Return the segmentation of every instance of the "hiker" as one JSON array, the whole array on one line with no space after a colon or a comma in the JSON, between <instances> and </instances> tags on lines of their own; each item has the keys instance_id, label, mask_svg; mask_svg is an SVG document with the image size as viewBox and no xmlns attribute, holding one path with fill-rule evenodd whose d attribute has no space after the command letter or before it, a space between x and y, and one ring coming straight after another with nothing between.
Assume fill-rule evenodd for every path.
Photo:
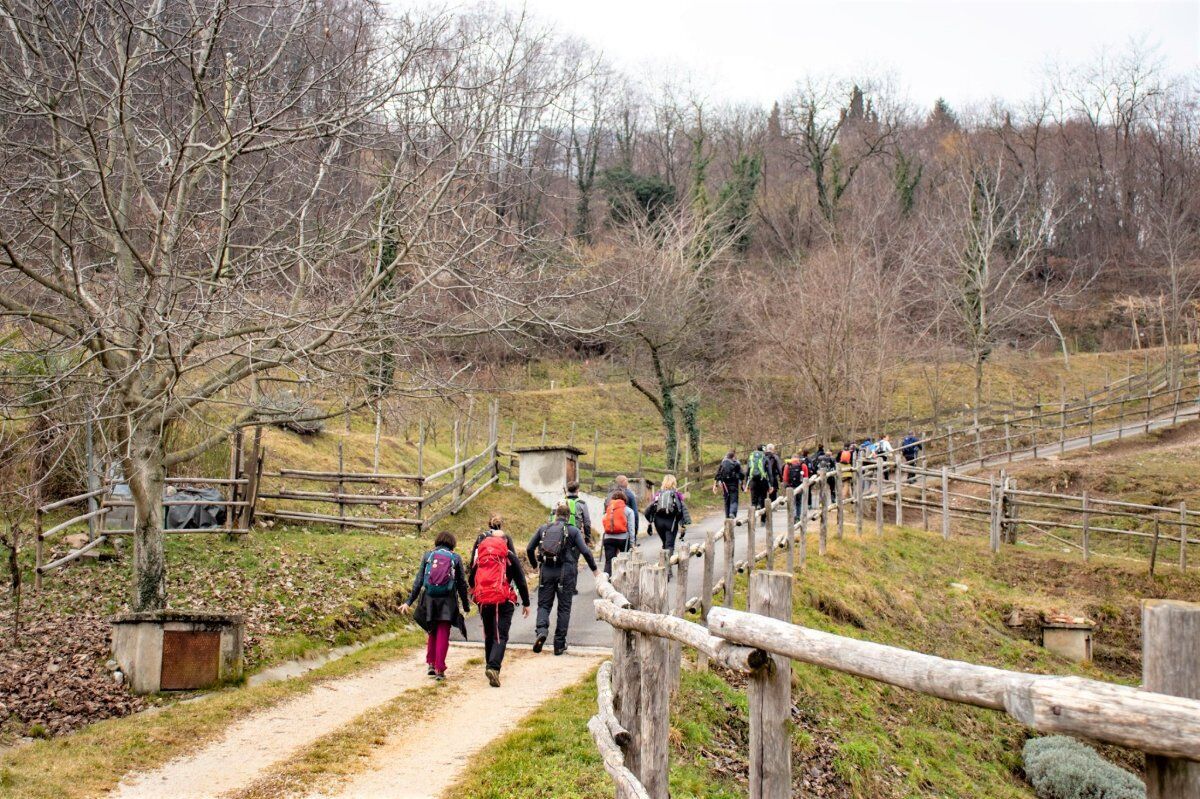
<instances>
[{"instance_id":1,"label":"hiker","mask_svg":"<svg viewBox=\"0 0 1200 799\"><path fill-rule=\"evenodd\" d=\"M810 477L815 471L815 469L812 457L807 449L801 449L801 462ZM812 509L816 504L816 499L810 483L809 498L809 505L808 509Z\"/></svg>"},{"instance_id":2,"label":"hiker","mask_svg":"<svg viewBox=\"0 0 1200 799\"><path fill-rule=\"evenodd\" d=\"M512 547L512 539L502 529L502 517L494 514L489 522L489 529L476 543L468 573L471 595L478 607L484 631L485 675L492 687L500 687L500 672L508 640L515 604L520 598L523 617L528 617L530 601L528 588L523 568Z\"/></svg>"},{"instance_id":3,"label":"hiker","mask_svg":"<svg viewBox=\"0 0 1200 799\"><path fill-rule=\"evenodd\" d=\"M814 471L825 474L825 481L828 488L828 492L827 496L831 498L836 498L836 463L832 455L827 451L823 445L818 445L817 451L813 459ZM818 505L820 502L820 493L818 488Z\"/></svg>"},{"instance_id":4,"label":"hiker","mask_svg":"<svg viewBox=\"0 0 1200 799\"><path fill-rule=\"evenodd\" d=\"M747 463L746 486L750 492L752 508L756 510L765 507L767 497L770 486L770 479L769 470L763 444L751 452Z\"/></svg>"},{"instance_id":5,"label":"hiker","mask_svg":"<svg viewBox=\"0 0 1200 799\"><path fill-rule=\"evenodd\" d=\"M488 529L478 535L473 545L469 568L473 569L479 545L489 536L498 531L502 532L503 526L503 519L501 515L497 513L493 513L489 518ZM504 539L510 552L516 555L517 551L512 537L503 532L502 534Z\"/></svg>"},{"instance_id":6,"label":"hiker","mask_svg":"<svg viewBox=\"0 0 1200 799\"><path fill-rule=\"evenodd\" d=\"M778 491L782 477L783 467L779 456L773 444L767 444L765 447L770 485L769 498L773 502L778 498Z\"/></svg>"},{"instance_id":7,"label":"hiker","mask_svg":"<svg viewBox=\"0 0 1200 799\"><path fill-rule=\"evenodd\" d=\"M634 511L635 525L632 532L631 546L636 546L640 527L640 521L638 517L638 505L636 497L633 492L629 487L629 480L627 476L622 474L617 476L615 479L616 488L622 492L625 498L626 505Z\"/></svg>"},{"instance_id":8,"label":"hiker","mask_svg":"<svg viewBox=\"0 0 1200 799\"><path fill-rule=\"evenodd\" d=\"M918 459L923 449L923 445L918 437L915 433L910 431L901 442L901 452L907 464L915 470ZM915 482L917 476L914 470L908 478L908 482Z\"/></svg>"},{"instance_id":9,"label":"hiker","mask_svg":"<svg viewBox=\"0 0 1200 799\"><path fill-rule=\"evenodd\" d=\"M795 510L795 517L800 518L805 512L803 494L797 491L805 479L810 476L809 468L800 454L796 454L784 465L783 483L788 490Z\"/></svg>"},{"instance_id":10,"label":"hiker","mask_svg":"<svg viewBox=\"0 0 1200 799\"><path fill-rule=\"evenodd\" d=\"M578 481L572 481L566 485L567 493L565 499L569 509L568 524L580 530L589 549L592 547L592 527L588 508L586 502L579 497L580 485Z\"/></svg>"},{"instance_id":11,"label":"hiker","mask_svg":"<svg viewBox=\"0 0 1200 799\"><path fill-rule=\"evenodd\" d=\"M739 502L739 493L745 478L741 463L737 459L735 450L730 450L720 464L714 478L714 493L720 490L723 494L725 519L735 519L737 515Z\"/></svg>"},{"instance_id":12,"label":"hiker","mask_svg":"<svg viewBox=\"0 0 1200 799\"><path fill-rule=\"evenodd\" d=\"M605 503L605 512L602 519L604 572L608 575L612 575L612 561L619 553L627 551L630 547L630 540L634 526L635 513L625 501L625 494L619 488L612 491Z\"/></svg>"},{"instance_id":13,"label":"hiker","mask_svg":"<svg viewBox=\"0 0 1200 799\"><path fill-rule=\"evenodd\" d=\"M837 466L841 471L844 495L843 500L851 499L853 495L854 463L856 454L853 442L845 441L837 457Z\"/></svg>"},{"instance_id":14,"label":"hiker","mask_svg":"<svg viewBox=\"0 0 1200 799\"><path fill-rule=\"evenodd\" d=\"M408 600L400 606L400 614L407 614L420 597L414 613L414 621L428 633L426 655L428 674L439 682L444 681L451 627L457 627L466 639L465 616L470 610L467 581L465 577L462 560L454 551L458 540L450 532L440 532L435 540L435 548L424 555L418 568Z\"/></svg>"},{"instance_id":15,"label":"hiker","mask_svg":"<svg viewBox=\"0 0 1200 799\"><path fill-rule=\"evenodd\" d=\"M891 472L891 464L893 459L894 449L887 434L883 434L876 443L875 450L876 458L883 462L883 479L885 482L889 479Z\"/></svg>"},{"instance_id":16,"label":"hiker","mask_svg":"<svg viewBox=\"0 0 1200 799\"><path fill-rule=\"evenodd\" d=\"M557 617L554 635L554 655L561 655L566 651L571 609L578 576L578 558L582 555L593 574L597 574L596 562L578 529L567 524L569 513L568 505L564 502L557 506L554 520L538 528L528 545L526 552L529 562L539 570L538 607L534 653L540 653L548 636L550 613L557 599Z\"/></svg>"},{"instance_id":17,"label":"hiker","mask_svg":"<svg viewBox=\"0 0 1200 799\"><path fill-rule=\"evenodd\" d=\"M645 513L647 519L660 537L664 551L673 552L677 538L682 539L686 526L691 523L690 515L685 505L683 496L677 489L677 481L674 475L668 474L663 477L660 491L655 494Z\"/></svg>"}]
</instances>

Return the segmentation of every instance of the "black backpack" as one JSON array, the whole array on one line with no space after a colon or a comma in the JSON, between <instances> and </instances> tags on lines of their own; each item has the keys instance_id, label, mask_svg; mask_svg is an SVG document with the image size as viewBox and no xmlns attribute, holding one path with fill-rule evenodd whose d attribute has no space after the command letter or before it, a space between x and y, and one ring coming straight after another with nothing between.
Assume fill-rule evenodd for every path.
<instances>
[{"instance_id":1,"label":"black backpack","mask_svg":"<svg viewBox=\"0 0 1200 799\"><path fill-rule=\"evenodd\" d=\"M539 546L540 558L541 562L546 565L556 565L563 562L569 542L568 527L561 522L556 521L543 529Z\"/></svg>"},{"instance_id":2,"label":"black backpack","mask_svg":"<svg viewBox=\"0 0 1200 799\"><path fill-rule=\"evenodd\" d=\"M669 517L676 515L678 511L678 496L674 490L667 490L660 493L655 502L657 514Z\"/></svg>"},{"instance_id":3,"label":"black backpack","mask_svg":"<svg viewBox=\"0 0 1200 799\"><path fill-rule=\"evenodd\" d=\"M735 478L736 461L727 459L723 459L718 469L715 480L719 482L732 482Z\"/></svg>"}]
</instances>

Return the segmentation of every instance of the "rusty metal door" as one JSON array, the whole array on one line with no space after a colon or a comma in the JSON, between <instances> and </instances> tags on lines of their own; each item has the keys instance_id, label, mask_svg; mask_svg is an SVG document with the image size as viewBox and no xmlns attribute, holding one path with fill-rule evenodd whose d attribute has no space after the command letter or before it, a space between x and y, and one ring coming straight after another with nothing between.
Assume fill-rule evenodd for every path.
<instances>
[{"instance_id":1,"label":"rusty metal door","mask_svg":"<svg viewBox=\"0 0 1200 799\"><path fill-rule=\"evenodd\" d=\"M196 631L164 630L160 690L189 690L208 687L216 684L219 675L220 631Z\"/></svg>"}]
</instances>

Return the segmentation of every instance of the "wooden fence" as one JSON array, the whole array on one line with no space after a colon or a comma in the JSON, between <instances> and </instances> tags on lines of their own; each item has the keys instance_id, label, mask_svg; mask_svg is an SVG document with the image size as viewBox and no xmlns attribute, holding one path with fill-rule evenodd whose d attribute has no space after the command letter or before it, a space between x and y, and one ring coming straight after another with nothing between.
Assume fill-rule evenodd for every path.
<instances>
[{"instance_id":1,"label":"wooden fence","mask_svg":"<svg viewBox=\"0 0 1200 799\"><path fill-rule=\"evenodd\" d=\"M339 468L334 471L301 470L281 468L277 471L263 473L273 484L269 490L258 493L259 498L276 502L271 510L259 510L256 515L270 518L338 525L343 531L347 528L374 530L385 527L410 526L422 533L448 515L455 514L498 480L500 469L497 442L497 404L491 406L489 443L476 454L464 458L457 423L454 429L454 463L430 474L425 473L425 437L423 427L418 442L417 468L415 473L345 472L342 446L338 450ZM336 506L336 514L312 510L312 504ZM349 513L370 508L375 514ZM314 483L325 489L313 490Z\"/></svg>"},{"instance_id":2,"label":"wooden fence","mask_svg":"<svg viewBox=\"0 0 1200 799\"><path fill-rule=\"evenodd\" d=\"M1200 605L1150 600L1143 608L1145 689L1080 678L1034 674L978 665L832 634L791 623L793 574L759 570L750 576L746 611L733 609L731 583L725 583L726 607L709 607L704 616L707 626L687 621L671 608L667 593L669 565L644 563L636 552L617 557L611 584L602 574L597 581L596 615L613 626L613 657L597 674L598 711L588 724L619 799L666 799L668 792L671 693L677 689L682 645L695 649L702 667L711 662L746 676L749 713L749 796L758 799L792 797L791 660L805 662L955 702L1001 711L1038 732L1078 736L1141 751L1147 755L1148 799L1193 799L1200 794L1200 711L1190 654L1200 643ZM675 580L677 597L687 575L682 571ZM732 538L733 524L723 530L727 541Z\"/></svg>"}]
</instances>

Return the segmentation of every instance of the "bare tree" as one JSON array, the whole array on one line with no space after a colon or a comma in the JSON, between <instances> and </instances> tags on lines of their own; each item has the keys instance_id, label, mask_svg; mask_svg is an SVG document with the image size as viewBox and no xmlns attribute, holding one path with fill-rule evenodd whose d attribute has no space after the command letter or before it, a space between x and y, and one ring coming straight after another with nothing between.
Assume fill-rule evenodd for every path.
<instances>
[{"instance_id":1,"label":"bare tree","mask_svg":"<svg viewBox=\"0 0 1200 799\"><path fill-rule=\"evenodd\" d=\"M166 473L223 440L232 428L272 417L258 395L259 378L282 370L315 380L362 375L385 351L394 354L397 371L415 387L434 387L423 366L441 344L491 331L561 323L553 296L558 285L546 262L511 257L523 238L495 213L492 176L518 110L547 103L558 87L525 81L539 48L527 46L520 18L505 17L487 26L475 19L439 13L386 19L368 2L310 3L300 0L223 0L205 8L150 0L106 0L83 7L41 0L0 0L0 310L20 334L5 350L61 353L64 366L55 377L65 398L86 396L123 466L135 507L133 609L150 610L166 605L162 496ZM171 430L183 422L206 431L197 441L171 451Z\"/></svg>"},{"instance_id":2,"label":"bare tree","mask_svg":"<svg viewBox=\"0 0 1200 799\"><path fill-rule=\"evenodd\" d=\"M997 345L1046 322L1049 309L1080 290L1081 284L1072 276L1048 275L1045 264L1058 216L1053 198L1043 193L1042 202L1033 202L1035 192L1027 175L1008 176L1004 159L973 154L964 156L957 170L948 176L929 227L936 237L935 257L927 273L933 296L937 297L961 346L967 351L974 368L974 404L977 412L982 402L984 365Z\"/></svg>"},{"instance_id":3,"label":"bare tree","mask_svg":"<svg viewBox=\"0 0 1200 799\"><path fill-rule=\"evenodd\" d=\"M580 260L590 265L589 272L602 280L617 280L620 290L602 309L607 318L624 322L613 329L608 341L619 354L632 386L653 406L661 421L668 469L677 463L679 415L689 401L681 398L681 394L726 374L737 365L738 338L737 315L731 303L731 286L723 268L733 245L733 238L713 230L708 220L699 218L686 209L660 215L654 222L630 225L604 247L580 252ZM694 455L698 453L695 429L688 428Z\"/></svg>"}]
</instances>

